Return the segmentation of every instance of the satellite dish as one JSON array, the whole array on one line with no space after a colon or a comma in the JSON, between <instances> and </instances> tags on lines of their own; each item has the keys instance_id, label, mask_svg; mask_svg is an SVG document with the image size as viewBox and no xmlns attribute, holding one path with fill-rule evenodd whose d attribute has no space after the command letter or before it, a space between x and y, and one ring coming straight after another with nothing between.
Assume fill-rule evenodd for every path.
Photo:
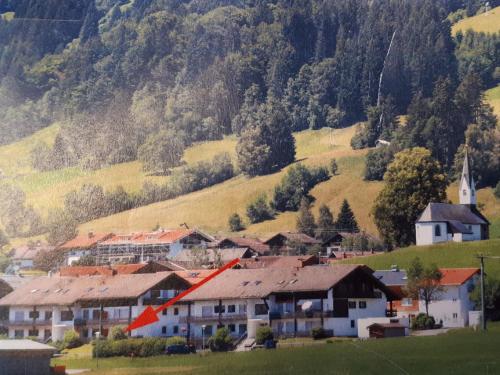
<instances>
[{"instance_id":1,"label":"satellite dish","mask_svg":"<svg viewBox=\"0 0 500 375\"><path fill-rule=\"evenodd\" d=\"M305 311L311 308L313 304L313 302L311 301L307 301L303 303L301 307L303 311Z\"/></svg>"}]
</instances>

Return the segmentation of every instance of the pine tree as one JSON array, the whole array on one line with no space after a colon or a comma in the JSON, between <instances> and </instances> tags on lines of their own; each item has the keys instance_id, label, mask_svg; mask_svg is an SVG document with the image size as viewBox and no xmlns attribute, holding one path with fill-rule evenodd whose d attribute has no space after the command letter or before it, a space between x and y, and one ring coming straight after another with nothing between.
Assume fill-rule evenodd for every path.
<instances>
[{"instance_id":1,"label":"pine tree","mask_svg":"<svg viewBox=\"0 0 500 375\"><path fill-rule=\"evenodd\" d=\"M356 219L352 210L347 200L344 199L335 225L338 230L343 231L354 232L358 232L359 228Z\"/></svg>"},{"instance_id":2,"label":"pine tree","mask_svg":"<svg viewBox=\"0 0 500 375\"><path fill-rule=\"evenodd\" d=\"M237 232L243 230L244 228L244 226L241 218L237 213L233 213L229 218L228 222L230 230L233 232Z\"/></svg>"},{"instance_id":3,"label":"pine tree","mask_svg":"<svg viewBox=\"0 0 500 375\"><path fill-rule=\"evenodd\" d=\"M310 209L310 204L307 198L303 198L299 210L296 224L296 228L298 232L304 233L314 238L316 227L315 220L313 215Z\"/></svg>"},{"instance_id":4,"label":"pine tree","mask_svg":"<svg viewBox=\"0 0 500 375\"><path fill-rule=\"evenodd\" d=\"M316 237L324 241L328 240L335 228L335 225L332 212L330 210L324 203L319 210L319 215L317 223Z\"/></svg>"},{"instance_id":5,"label":"pine tree","mask_svg":"<svg viewBox=\"0 0 500 375\"><path fill-rule=\"evenodd\" d=\"M337 174L338 170L338 166L335 158L332 158L330 162L330 170L333 176L335 176Z\"/></svg>"}]
</instances>

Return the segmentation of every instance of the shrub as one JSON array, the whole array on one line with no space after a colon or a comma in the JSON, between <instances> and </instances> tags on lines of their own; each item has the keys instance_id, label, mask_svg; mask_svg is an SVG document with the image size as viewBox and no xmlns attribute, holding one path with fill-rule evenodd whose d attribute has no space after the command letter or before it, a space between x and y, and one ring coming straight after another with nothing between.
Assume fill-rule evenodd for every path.
<instances>
[{"instance_id":1,"label":"shrub","mask_svg":"<svg viewBox=\"0 0 500 375\"><path fill-rule=\"evenodd\" d=\"M77 332L73 330L69 330L65 332L63 340L64 346L65 349L69 349L78 347L82 345L83 344Z\"/></svg>"},{"instance_id":2,"label":"shrub","mask_svg":"<svg viewBox=\"0 0 500 375\"><path fill-rule=\"evenodd\" d=\"M95 358L97 351L100 357L125 356L148 357L163 354L167 344L167 339L158 337L148 337L143 339L133 338L114 340L108 340L100 339L99 342L95 341L92 342L93 346L93 355ZM178 338L174 339L178 342Z\"/></svg>"},{"instance_id":3,"label":"shrub","mask_svg":"<svg viewBox=\"0 0 500 375\"><path fill-rule=\"evenodd\" d=\"M228 223L229 223L229 227L232 232L237 232L242 230L245 229L241 218L237 213L233 213L229 218Z\"/></svg>"},{"instance_id":4,"label":"shrub","mask_svg":"<svg viewBox=\"0 0 500 375\"><path fill-rule=\"evenodd\" d=\"M113 350L112 341L103 339L99 338L101 339L94 340L92 343L93 347L92 352L92 354L94 358L97 356L101 358L114 356L115 354Z\"/></svg>"},{"instance_id":5,"label":"shrub","mask_svg":"<svg viewBox=\"0 0 500 375\"><path fill-rule=\"evenodd\" d=\"M423 313L419 313L412 323L412 329L421 330L426 329L430 329L434 328L435 324L435 320L433 316L428 316Z\"/></svg>"},{"instance_id":6,"label":"shrub","mask_svg":"<svg viewBox=\"0 0 500 375\"><path fill-rule=\"evenodd\" d=\"M326 331L321 327L316 327L311 330L311 335L314 340L325 338L328 336Z\"/></svg>"},{"instance_id":7,"label":"shrub","mask_svg":"<svg viewBox=\"0 0 500 375\"><path fill-rule=\"evenodd\" d=\"M336 175L338 171L338 166L335 158L332 158L330 162L330 172L333 174L331 175Z\"/></svg>"},{"instance_id":8,"label":"shrub","mask_svg":"<svg viewBox=\"0 0 500 375\"><path fill-rule=\"evenodd\" d=\"M394 153L391 148L386 146L383 146L369 151L366 157L366 163L364 179L369 181L378 180L382 180L385 173L389 164L393 161L394 157Z\"/></svg>"},{"instance_id":9,"label":"shrub","mask_svg":"<svg viewBox=\"0 0 500 375\"><path fill-rule=\"evenodd\" d=\"M122 340L127 338L127 336L125 332L124 331L125 326L121 325L116 326L112 327L108 336L109 339L114 340Z\"/></svg>"},{"instance_id":10,"label":"shrub","mask_svg":"<svg viewBox=\"0 0 500 375\"><path fill-rule=\"evenodd\" d=\"M499 181L496 186L495 190L494 191L494 195L498 198L500 199L500 181Z\"/></svg>"},{"instance_id":11,"label":"shrub","mask_svg":"<svg viewBox=\"0 0 500 375\"><path fill-rule=\"evenodd\" d=\"M262 345L268 340L273 340L274 336L271 328L267 326L263 326L265 327L259 327L256 332L256 342L258 345Z\"/></svg>"},{"instance_id":12,"label":"shrub","mask_svg":"<svg viewBox=\"0 0 500 375\"><path fill-rule=\"evenodd\" d=\"M141 357L147 357L161 354L165 351L166 345L165 346L166 340L158 337L147 337L142 340L142 344L140 348L139 355Z\"/></svg>"},{"instance_id":13,"label":"shrub","mask_svg":"<svg viewBox=\"0 0 500 375\"><path fill-rule=\"evenodd\" d=\"M232 345L232 339L227 328L223 327L218 329L214 335L207 341L211 351L216 352L226 351L231 349Z\"/></svg>"},{"instance_id":14,"label":"shrub","mask_svg":"<svg viewBox=\"0 0 500 375\"><path fill-rule=\"evenodd\" d=\"M271 208L266 201L266 197L267 196L263 195L258 197L255 201L251 202L247 207L247 215L251 223L257 223L274 218L274 213Z\"/></svg>"},{"instance_id":15,"label":"shrub","mask_svg":"<svg viewBox=\"0 0 500 375\"><path fill-rule=\"evenodd\" d=\"M167 339L166 340L165 344L166 346L175 345L185 345L186 343L186 339L183 337L178 336L174 336Z\"/></svg>"}]
</instances>

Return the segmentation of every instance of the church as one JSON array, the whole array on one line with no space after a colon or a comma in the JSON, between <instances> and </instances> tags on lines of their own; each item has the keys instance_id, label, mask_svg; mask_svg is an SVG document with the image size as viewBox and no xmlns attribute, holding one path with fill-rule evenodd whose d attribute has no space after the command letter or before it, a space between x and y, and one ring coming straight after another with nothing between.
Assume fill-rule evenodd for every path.
<instances>
[{"instance_id":1,"label":"church","mask_svg":"<svg viewBox=\"0 0 500 375\"><path fill-rule=\"evenodd\" d=\"M476 206L477 199L474 180L470 168L470 162L466 151L459 188L459 200L460 204L436 203L429 203L418 219L415 224L417 245L426 245L450 241L458 242L467 241L475 241L488 239L489 235L489 222L479 211Z\"/></svg>"}]
</instances>

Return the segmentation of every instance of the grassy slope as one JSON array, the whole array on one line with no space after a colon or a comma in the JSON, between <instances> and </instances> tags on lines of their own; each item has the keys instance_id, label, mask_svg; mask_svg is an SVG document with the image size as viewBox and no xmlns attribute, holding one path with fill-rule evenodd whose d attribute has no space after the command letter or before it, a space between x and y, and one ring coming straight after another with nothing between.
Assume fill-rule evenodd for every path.
<instances>
[{"instance_id":1,"label":"grassy slope","mask_svg":"<svg viewBox=\"0 0 500 375\"><path fill-rule=\"evenodd\" d=\"M500 239L491 239L493 240L464 243L450 243L426 246L413 246L388 253L361 258L349 259L341 262L355 264L365 264L374 269L390 269L392 265L397 265L401 268L407 268L412 260L417 256L426 264L435 263L441 267L479 267L479 262L475 256L480 253L490 255L500 256ZM500 260L492 260L486 262L486 270L488 274L500 278Z\"/></svg>"},{"instance_id":2,"label":"grassy slope","mask_svg":"<svg viewBox=\"0 0 500 375\"><path fill-rule=\"evenodd\" d=\"M279 182L285 171L273 174L250 179L243 176L238 176L227 182L175 199L157 203L104 218L81 225L81 230L102 230L125 231L151 228L157 224L167 227L177 226L183 222L203 228L210 231L224 231L227 226L227 217L236 210L244 216L247 203L264 192L271 196L274 186ZM308 165L327 165L332 156L338 159L340 174L314 188L312 194L317 200L314 209L318 209L320 203L327 203L334 212L338 212L342 199L346 198L350 201L362 227L370 231L375 231L374 225L368 214L373 200L382 186L380 182L366 182L362 180L365 150L359 151L352 150L349 146L349 141L355 131L355 126L345 129L332 131L328 129L316 131L306 131L296 134L297 146L297 159ZM295 213L284 213L273 220L251 226L246 231L264 236L276 230L293 229L295 225ZM227 139L225 143L231 142L230 148L234 148L234 139Z\"/></svg>"},{"instance_id":3,"label":"grassy slope","mask_svg":"<svg viewBox=\"0 0 500 375\"><path fill-rule=\"evenodd\" d=\"M496 87L491 89L490 89L485 92L485 97L488 103L492 106L497 117L500 123L500 85Z\"/></svg>"},{"instance_id":4,"label":"grassy slope","mask_svg":"<svg viewBox=\"0 0 500 375\"><path fill-rule=\"evenodd\" d=\"M454 331L443 335L428 337L397 338L381 340L349 340L337 341L332 344L317 345L290 349L260 350L244 353L210 353L205 356L198 355L142 358L129 359L124 357L99 359L100 370L90 374L113 374L118 375L187 373L208 375L216 374L360 374L476 374L499 373L498 348L500 344L500 325L492 323L487 333L473 331L468 329ZM70 368L96 368L96 360L80 359L67 360L61 357L53 363L64 364Z\"/></svg>"},{"instance_id":5,"label":"grassy slope","mask_svg":"<svg viewBox=\"0 0 500 375\"><path fill-rule=\"evenodd\" d=\"M454 34L459 31L459 30L463 32L469 29L473 29L474 31L481 32L492 33L500 31L500 7L496 7L489 11L472 17L466 18L458 22L452 26L452 33Z\"/></svg>"}]
</instances>

